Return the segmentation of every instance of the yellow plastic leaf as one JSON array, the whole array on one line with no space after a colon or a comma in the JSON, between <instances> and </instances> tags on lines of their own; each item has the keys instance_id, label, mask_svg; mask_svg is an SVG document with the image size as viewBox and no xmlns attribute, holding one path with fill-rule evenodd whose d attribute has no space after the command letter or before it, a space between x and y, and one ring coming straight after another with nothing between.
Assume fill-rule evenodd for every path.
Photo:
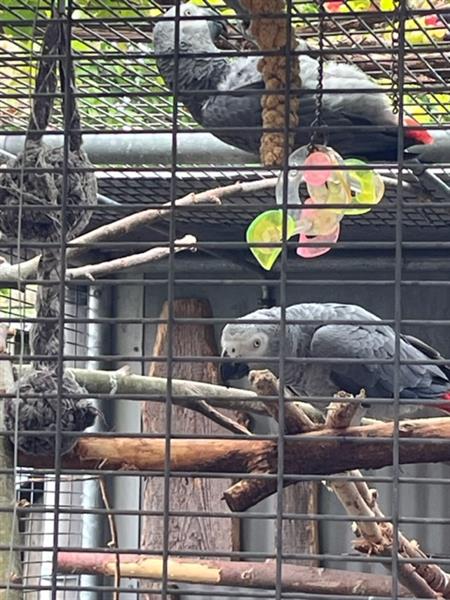
<instances>
[{"instance_id":1,"label":"yellow plastic leaf","mask_svg":"<svg viewBox=\"0 0 450 600\"><path fill-rule=\"evenodd\" d=\"M246 233L246 237L247 243L278 243L282 242L283 211L279 209L266 211L256 217L249 226ZM279 247L250 247L251 251L260 265L266 270L270 270L276 261L282 250L281 244ZM296 232L296 224L293 217L287 216L287 240Z\"/></svg>"}]
</instances>

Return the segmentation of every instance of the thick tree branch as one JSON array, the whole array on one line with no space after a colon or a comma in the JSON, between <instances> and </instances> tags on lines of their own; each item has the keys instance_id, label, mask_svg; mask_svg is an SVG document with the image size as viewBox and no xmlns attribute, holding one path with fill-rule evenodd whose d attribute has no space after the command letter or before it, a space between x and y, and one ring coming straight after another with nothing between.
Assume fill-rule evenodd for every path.
<instances>
[{"instance_id":1,"label":"thick tree branch","mask_svg":"<svg viewBox=\"0 0 450 600\"><path fill-rule=\"evenodd\" d=\"M274 589L276 582L276 566L274 562L243 562L211 560L193 560L168 558L168 580L174 582L266 589ZM350 596L362 596L387 597L391 595L392 581L390 577L356 572L299 566L287 564L282 567L282 588L284 592L297 592L322 595L327 594ZM102 574L108 576L114 575L115 567L115 557L110 554L90 552L83 553L69 552L58 552L58 572L69 574ZM120 558L121 576L126 577L161 580L163 568L162 558L157 556L122 554ZM407 590L400 587L399 596L403 597L408 596Z\"/></svg>"},{"instance_id":2,"label":"thick tree branch","mask_svg":"<svg viewBox=\"0 0 450 600\"><path fill-rule=\"evenodd\" d=\"M359 468L374 469L392 465L393 459L392 451L394 432L394 423L378 423L367 426L353 427L343 431L325 429L285 439L285 457L284 472L288 475L300 475L309 474L328 475ZM228 440L220 439L176 439L171 441L171 452L170 469L176 471L199 471L240 473L275 474L277 470L277 441L249 438ZM101 461L106 469L120 469L163 470L165 458L165 438L144 439L121 437L99 437L81 437L72 453L63 457L63 465L72 468L96 467ZM397 433L400 439L399 464L409 464L450 461L450 418L445 417L401 421ZM53 457L36 457L21 455L21 465L38 466L53 466Z\"/></svg>"},{"instance_id":3,"label":"thick tree branch","mask_svg":"<svg viewBox=\"0 0 450 600\"><path fill-rule=\"evenodd\" d=\"M71 369L79 383L87 389L90 394L109 394L113 400L118 394L121 398L138 395L145 401L166 402L167 390L167 378L131 375L124 371L108 371L81 369ZM258 398L257 394L253 391L227 387L201 382L172 379L172 387L173 403L195 410L196 402L200 400L205 400L212 406L219 409L238 410L258 414L267 415L266 407ZM297 403L313 421L321 419L321 413L308 403Z\"/></svg>"},{"instance_id":4,"label":"thick tree branch","mask_svg":"<svg viewBox=\"0 0 450 600\"><path fill-rule=\"evenodd\" d=\"M360 470L352 470L348 472L349 477L361 479L358 481L348 481L344 480L329 482L328 487L334 493L350 516L357 517L357 533L361 539L356 544L360 550L364 548L367 553L373 556L393 556L393 549L394 531L392 525L384 521L384 516L376 503L377 491L369 489ZM439 598L439 593L428 583L430 578L424 577L415 566L401 561L404 557L401 547L397 553L398 563L398 573L399 581L417 597L424 598ZM352 425L358 424L362 413L360 403L350 402L334 402L329 405L325 426L340 429L344 429ZM335 395L342 400L347 399L354 399L353 395L342 392ZM361 390L356 399L365 400L365 391ZM360 517L373 519L372 521L360 520ZM374 519L378 516L384 522L378 522ZM390 569L390 565L385 564L386 568Z\"/></svg>"},{"instance_id":5,"label":"thick tree branch","mask_svg":"<svg viewBox=\"0 0 450 600\"><path fill-rule=\"evenodd\" d=\"M273 479L240 479L224 492L224 498L232 511L241 511L243 506L253 506L260 500L277 492L277 481ZM309 418L299 405L292 403L284 403L284 431L288 434L295 434L316 430L320 426ZM262 397L276 396L279 392L278 380L270 370L254 370L249 373L249 381L258 395ZM279 424L279 407L277 402L261 400L269 413ZM285 488L293 482L284 482Z\"/></svg>"},{"instance_id":6,"label":"thick tree branch","mask_svg":"<svg viewBox=\"0 0 450 600\"><path fill-rule=\"evenodd\" d=\"M370 490L359 470L352 470L347 473L351 478L360 478L360 481L348 481L342 480L329 482L328 486L335 494L349 515L357 518L358 532L363 539L357 542L358 549L371 555L392 556L392 548L394 532L391 524L385 522L385 518L376 501L377 495L375 490ZM449 581L447 576L437 565L427 564L414 566L400 561L398 565L399 581L417 597L436 598L441 594L448 592ZM358 425L363 411L359 402L342 402L354 396L340 391L335 397L340 400L329 405L324 427L331 429L345 429L352 425ZM254 503L256 499L251 497L252 493L260 497L263 490L276 492L276 482L269 480L252 480L241 480L224 494L229 502L239 505L241 497ZM317 425L312 422L305 421L305 416L300 408L294 406L294 410L285 405L285 430L288 435L317 429ZM270 371L252 371L248 377L258 394L269 395L275 394L278 388L277 380ZM426 558L425 554L419 550L417 544L413 544L399 533L400 545L399 560L406 557L415 558ZM270 412L279 423L278 405L275 410ZM361 390L357 400L365 400L365 391ZM378 516L382 522L376 522ZM364 520L372 517L372 521ZM358 517L365 517L359 521Z\"/></svg>"}]
</instances>

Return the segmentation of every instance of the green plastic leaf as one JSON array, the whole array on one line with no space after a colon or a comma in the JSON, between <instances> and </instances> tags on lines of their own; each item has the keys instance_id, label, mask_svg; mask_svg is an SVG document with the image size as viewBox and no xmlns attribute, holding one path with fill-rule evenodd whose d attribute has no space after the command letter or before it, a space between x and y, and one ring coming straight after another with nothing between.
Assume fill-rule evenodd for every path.
<instances>
[{"instance_id":1,"label":"green plastic leaf","mask_svg":"<svg viewBox=\"0 0 450 600\"><path fill-rule=\"evenodd\" d=\"M283 211L280 209L266 211L256 217L249 226L246 233L246 237L247 243L280 243L282 240L283 216ZM282 246L278 247L250 247L251 251L260 265L266 270L270 270L276 261L282 250ZM293 216L287 216L287 240L296 233L296 224Z\"/></svg>"}]
</instances>

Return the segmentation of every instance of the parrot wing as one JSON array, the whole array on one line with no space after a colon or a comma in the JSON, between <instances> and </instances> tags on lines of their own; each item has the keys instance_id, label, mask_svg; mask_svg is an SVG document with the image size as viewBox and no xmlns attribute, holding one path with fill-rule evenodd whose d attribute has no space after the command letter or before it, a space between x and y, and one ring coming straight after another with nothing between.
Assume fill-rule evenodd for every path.
<instances>
[{"instance_id":1,"label":"parrot wing","mask_svg":"<svg viewBox=\"0 0 450 600\"><path fill-rule=\"evenodd\" d=\"M212 93L210 97L203 105L201 117L201 125L224 142L249 152L258 153L262 128L262 119L261 98L264 92L263 80L216 95ZM341 111L336 111L322 107L322 124L328 128L325 133L327 143L344 157L353 157L368 160L395 160L397 153L397 129L393 127L384 127L378 126L375 130L373 122L363 116ZM295 138L296 148L309 144L316 113L316 102L313 92L304 90L300 97L300 119Z\"/></svg>"},{"instance_id":2,"label":"parrot wing","mask_svg":"<svg viewBox=\"0 0 450 600\"><path fill-rule=\"evenodd\" d=\"M341 325L326 325L316 329L311 342L311 357L348 359L393 360L395 352L395 334L388 326ZM342 389L350 393L357 394L363 387L369 396L392 397L394 390L394 363L377 364L360 362L350 363L330 363L331 379ZM400 398L430 398L439 397L450 388L450 383L444 371L436 365L401 364L399 378ZM426 348L432 349L420 341L420 349L403 336L400 342L400 360L407 361L427 360L429 356L422 351Z\"/></svg>"}]
</instances>

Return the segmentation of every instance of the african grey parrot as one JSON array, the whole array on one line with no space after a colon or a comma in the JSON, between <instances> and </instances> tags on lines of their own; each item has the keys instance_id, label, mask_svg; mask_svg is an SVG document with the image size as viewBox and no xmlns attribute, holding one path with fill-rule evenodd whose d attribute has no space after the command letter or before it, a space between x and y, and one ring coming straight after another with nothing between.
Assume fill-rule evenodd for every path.
<instances>
[{"instance_id":1,"label":"african grey parrot","mask_svg":"<svg viewBox=\"0 0 450 600\"><path fill-rule=\"evenodd\" d=\"M179 48L178 69L175 77L175 24L176 8L172 7L156 24L153 33L154 47L159 71L172 91L177 86L179 98L199 124L222 140L236 147L257 154L259 149L262 121L260 101L265 86L257 66L259 57L246 54L238 58L227 57L215 44L219 35L224 29L223 23L213 11L188 2L179 7ZM323 99L323 123L328 126L326 142L344 157L357 157L368 160L397 161L397 116L393 114L389 99L380 86L354 65L344 64L328 61L325 65L323 83L325 88L343 91L325 93ZM318 77L318 62L306 53L299 57L302 83L300 126L296 133L295 144L299 147L309 143L315 114L315 89ZM405 130L404 146L430 144L434 141L430 133L422 130ZM437 162L450 162L450 136L441 135ZM299 42L301 50L307 52L306 44ZM368 89L368 93L357 91L348 93L352 90ZM413 155L420 161L420 152Z\"/></svg>"},{"instance_id":2,"label":"african grey parrot","mask_svg":"<svg viewBox=\"0 0 450 600\"><path fill-rule=\"evenodd\" d=\"M300 324L285 324L284 355L287 359L306 358L312 362L294 362L287 360L284 369L285 385L295 391L298 395L330 397L339 390L357 394L364 387L368 398L392 398L394 387L394 364L376 364L371 361L384 361L393 359L395 351L395 333L390 326L378 324L379 318L360 306L348 304L328 303L301 303L286 308L286 321L306 321ZM261 321L253 324L243 323L227 324L223 329L221 339L222 357L228 359L221 364L222 379L226 382L243 377L251 369L269 369L278 377L280 348L280 307L261 309L238 319ZM399 371L399 394L401 399L423 399L427 407L450 412L450 369L445 366L432 364L401 364ZM438 352L414 337L402 335L400 339L400 361L426 361L433 359L442 359ZM392 400L389 405L385 403L372 402L369 414L378 418L388 417L392 412ZM417 404L400 404L401 414L409 414L423 407ZM331 321L348 321L348 324L327 324ZM346 363L344 359L360 359L355 363ZM260 361L271 357L272 361ZM313 359L323 359L315 363Z\"/></svg>"}]
</instances>

